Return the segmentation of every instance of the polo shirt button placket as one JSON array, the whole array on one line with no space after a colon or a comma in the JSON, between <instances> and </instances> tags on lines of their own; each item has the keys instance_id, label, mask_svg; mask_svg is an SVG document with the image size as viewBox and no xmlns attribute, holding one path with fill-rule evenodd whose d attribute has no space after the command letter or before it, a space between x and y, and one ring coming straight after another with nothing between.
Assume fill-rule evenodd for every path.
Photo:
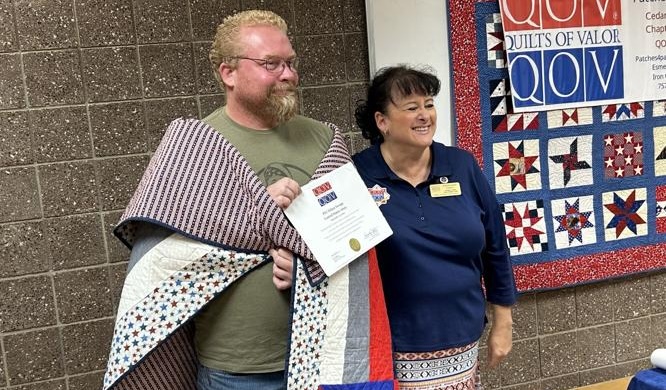
<instances>
[{"instance_id":1,"label":"polo shirt button placket","mask_svg":"<svg viewBox=\"0 0 666 390\"><path fill-rule=\"evenodd\" d=\"M423 214L422 206L421 195L417 189L416 194L420 217L416 218L421 222L425 221L425 217Z\"/></svg>"}]
</instances>

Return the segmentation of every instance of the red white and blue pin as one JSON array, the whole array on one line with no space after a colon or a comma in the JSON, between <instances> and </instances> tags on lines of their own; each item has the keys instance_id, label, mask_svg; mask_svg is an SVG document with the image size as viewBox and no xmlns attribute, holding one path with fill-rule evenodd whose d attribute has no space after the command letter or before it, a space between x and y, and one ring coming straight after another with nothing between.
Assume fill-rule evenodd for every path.
<instances>
[{"instance_id":1,"label":"red white and blue pin","mask_svg":"<svg viewBox=\"0 0 666 390\"><path fill-rule=\"evenodd\" d=\"M390 195L385 187L380 187L377 183L371 188L367 188L370 194L377 205L380 206L388 203L389 198L390 200Z\"/></svg>"}]
</instances>

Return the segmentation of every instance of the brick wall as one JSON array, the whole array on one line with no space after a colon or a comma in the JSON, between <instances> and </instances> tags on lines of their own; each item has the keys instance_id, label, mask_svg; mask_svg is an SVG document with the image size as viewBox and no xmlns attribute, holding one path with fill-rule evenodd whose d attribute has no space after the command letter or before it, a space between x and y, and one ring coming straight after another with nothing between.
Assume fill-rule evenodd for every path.
<instances>
[{"instance_id":1,"label":"brick wall","mask_svg":"<svg viewBox=\"0 0 666 390\"><path fill-rule=\"evenodd\" d=\"M109 234L132 193L168 122L179 116L205 116L224 101L208 67L207 54L216 26L224 16L241 9L268 8L282 15L289 24L295 47L301 58L302 111L308 115L337 123L346 133L349 144L361 149L360 136L351 133L351 103L363 94L368 73L364 2L360 0L336 0L323 3L300 0L247 1L179 0L53 0L23 1L0 0L0 193L0 389L100 389L113 325L113 318L129 252Z\"/></svg>"},{"instance_id":2,"label":"brick wall","mask_svg":"<svg viewBox=\"0 0 666 390\"><path fill-rule=\"evenodd\" d=\"M666 346L666 273L661 272L547 292L526 294L521 297L514 311L514 341L512 353L499 368L482 372L486 389L545 390L563 390L628 376L641 369L650 367L649 356L654 349ZM481 350L483 361L487 352L485 345Z\"/></svg>"},{"instance_id":3,"label":"brick wall","mask_svg":"<svg viewBox=\"0 0 666 390\"><path fill-rule=\"evenodd\" d=\"M366 147L352 124L353 103L364 94L368 70L364 0L332 0L325 2L302 0L40 0L34 1L0 0L0 263L0 389L70 390L99 389L112 331L113 317L129 254L109 233L132 193L168 121L179 116L205 116L224 101L209 71L206 55L216 25L226 15L241 9L257 8L272 9L287 19L300 60L302 113L338 124L345 132L352 152ZM559 389L627 375L644 366L653 347L666 345L666 332L656 324L666 323L666 277L665 273L522 297L516 310L515 351L501 369L485 372L486 385L492 388Z\"/></svg>"}]
</instances>

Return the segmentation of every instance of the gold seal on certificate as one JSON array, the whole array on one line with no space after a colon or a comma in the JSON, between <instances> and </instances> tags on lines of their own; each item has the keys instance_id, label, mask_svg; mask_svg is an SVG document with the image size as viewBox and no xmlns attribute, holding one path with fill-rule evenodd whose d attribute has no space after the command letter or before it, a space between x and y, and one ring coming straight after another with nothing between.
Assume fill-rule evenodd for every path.
<instances>
[{"instance_id":1,"label":"gold seal on certificate","mask_svg":"<svg viewBox=\"0 0 666 390\"><path fill-rule=\"evenodd\" d=\"M358 239L354 238L351 238L349 241L349 245L352 250L356 252L357 252L361 249L361 245Z\"/></svg>"}]
</instances>

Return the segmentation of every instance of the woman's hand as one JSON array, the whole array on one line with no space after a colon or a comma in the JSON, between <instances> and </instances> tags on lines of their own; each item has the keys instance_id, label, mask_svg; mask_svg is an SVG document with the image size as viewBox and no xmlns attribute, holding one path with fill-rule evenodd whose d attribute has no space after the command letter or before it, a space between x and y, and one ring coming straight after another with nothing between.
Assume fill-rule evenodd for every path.
<instances>
[{"instance_id":1,"label":"woman's hand","mask_svg":"<svg viewBox=\"0 0 666 390\"><path fill-rule=\"evenodd\" d=\"M501 306L492 304L493 318L487 344L488 346L488 356L487 363L489 368L497 367L502 360L508 355L512 347L512 320L511 307Z\"/></svg>"}]
</instances>

